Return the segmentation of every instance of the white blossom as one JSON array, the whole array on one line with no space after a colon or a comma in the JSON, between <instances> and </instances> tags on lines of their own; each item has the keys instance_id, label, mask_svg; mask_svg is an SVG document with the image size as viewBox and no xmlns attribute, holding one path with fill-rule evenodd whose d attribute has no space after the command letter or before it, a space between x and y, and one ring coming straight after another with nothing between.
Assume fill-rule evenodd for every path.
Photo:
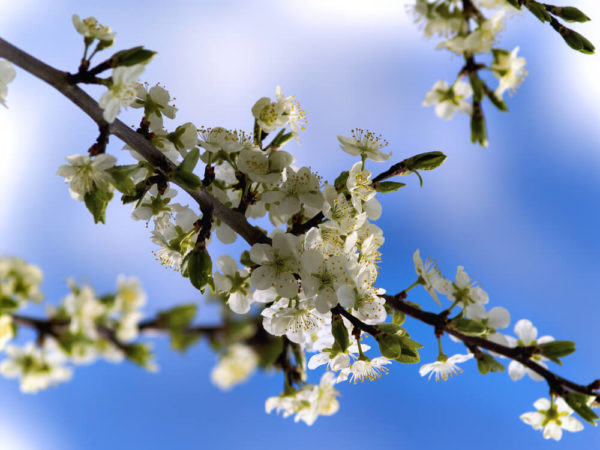
<instances>
[{"instance_id":1,"label":"white blossom","mask_svg":"<svg viewBox=\"0 0 600 450\"><path fill-rule=\"evenodd\" d=\"M386 154L380 151L380 150L388 145L387 141L383 139L381 135L377 135L370 130L356 129L352 130L352 137L348 137L338 136L340 146L343 151L352 155L359 156L363 159L370 159L377 162L381 162L387 160L393 156L391 152Z\"/></svg>"},{"instance_id":2,"label":"white blossom","mask_svg":"<svg viewBox=\"0 0 600 450\"><path fill-rule=\"evenodd\" d=\"M77 14L72 15L72 22L78 33L84 36L85 38L96 39L105 43L111 43L114 39L115 34L110 27L104 26L98 23L94 17L89 17L85 19L81 20Z\"/></svg>"},{"instance_id":3,"label":"white blossom","mask_svg":"<svg viewBox=\"0 0 600 450\"><path fill-rule=\"evenodd\" d=\"M300 107L299 103L292 97L288 97L284 96L279 86L276 87L276 101L272 103L269 97L263 97L256 102L252 109L252 113L258 124L265 132L269 133L274 131L279 128L289 124L293 135L297 138L299 133L298 128L303 130L306 123L305 113Z\"/></svg>"},{"instance_id":4,"label":"white blossom","mask_svg":"<svg viewBox=\"0 0 600 450\"><path fill-rule=\"evenodd\" d=\"M458 35L451 39L441 42L436 48L445 48L457 54L462 54L466 52L477 54L478 53L489 53L497 36L504 28L506 13L505 11L499 11L489 19L483 21L478 28L467 35Z\"/></svg>"},{"instance_id":5,"label":"white blossom","mask_svg":"<svg viewBox=\"0 0 600 450\"><path fill-rule=\"evenodd\" d=\"M274 410L278 413L282 413L284 418L296 413L295 422L302 420L308 425L311 426L319 415L331 415L337 412L339 405L337 398L339 394L333 387L337 382L333 373L327 372L322 377L319 386L309 384L304 386L298 391L291 393L269 398L266 400L265 407L266 412L269 413Z\"/></svg>"},{"instance_id":6,"label":"white blossom","mask_svg":"<svg viewBox=\"0 0 600 450\"><path fill-rule=\"evenodd\" d=\"M252 348L242 344L236 344L231 346L223 356L219 358L219 362L213 369L211 373L211 381L218 387L223 390L229 390L235 385L245 381L254 371L258 363L258 357Z\"/></svg>"},{"instance_id":7,"label":"white blossom","mask_svg":"<svg viewBox=\"0 0 600 450\"><path fill-rule=\"evenodd\" d=\"M440 378L445 381L450 377L458 373L462 373L462 369L456 365L473 358L473 354L469 353L470 354L456 354L443 360L439 360L421 366L419 370L420 375L423 376L429 374L428 382L435 373L435 381L439 382Z\"/></svg>"},{"instance_id":8,"label":"white blossom","mask_svg":"<svg viewBox=\"0 0 600 450\"><path fill-rule=\"evenodd\" d=\"M239 169L244 173L249 176L251 180L271 184L277 184L281 182L284 169L294 162L295 158L290 154L284 151L264 151L257 149L244 149L240 152L237 164Z\"/></svg>"},{"instance_id":9,"label":"white blossom","mask_svg":"<svg viewBox=\"0 0 600 450\"><path fill-rule=\"evenodd\" d=\"M89 286L78 287L70 280L71 292L63 301L63 306L66 312L70 317L69 331L74 334L81 334L92 339L98 338L96 324L96 320L106 312L103 304L99 302L93 289Z\"/></svg>"},{"instance_id":10,"label":"white blossom","mask_svg":"<svg viewBox=\"0 0 600 450\"><path fill-rule=\"evenodd\" d=\"M456 275L456 279L453 283L443 277L437 278L434 282L434 286L437 291L447 296L449 300L453 301L464 309L468 317L471 313L470 310L473 305L483 305L488 303L489 299L488 294L479 286L475 286L462 266L458 266Z\"/></svg>"},{"instance_id":11,"label":"white blossom","mask_svg":"<svg viewBox=\"0 0 600 450\"><path fill-rule=\"evenodd\" d=\"M350 169L346 185L351 195L353 207L360 213L364 210L370 220L377 220L381 215L382 208L379 202L375 196L376 190L372 187L371 174L370 170L362 170L362 162L356 162Z\"/></svg>"},{"instance_id":12,"label":"white blossom","mask_svg":"<svg viewBox=\"0 0 600 450\"><path fill-rule=\"evenodd\" d=\"M283 183L275 190L270 190L262 194L261 200L268 204L278 204L278 211L283 214L288 218L302 210L300 209L310 207L320 209L323 204L323 197L320 191L319 184L319 179L306 167L295 169L291 167L286 167L283 178Z\"/></svg>"},{"instance_id":13,"label":"white blossom","mask_svg":"<svg viewBox=\"0 0 600 450\"><path fill-rule=\"evenodd\" d=\"M274 286L280 296L291 298L295 297L298 293L298 283L294 275L299 270L299 241L297 237L288 233L278 232L272 234L272 245L264 244L254 244L250 251L250 259L261 266L253 269L250 280L253 286L257 289L263 290Z\"/></svg>"},{"instance_id":14,"label":"white blossom","mask_svg":"<svg viewBox=\"0 0 600 450\"><path fill-rule=\"evenodd\" d=\"M108 91L103 94L99 101L99 106L104 110L103 117L108 123L112 123L121 110L121 109L130 105L136 100L138 86L139 84L137 81L146 67L142 64L137 64L132 66L119 66L113 69L112 78L112 83Z\"/></svg>"},{"instance_id":15,"label":"white blossom","mask_svg":"<svg viewBox=\"0 0 600 450\"><path fill-rule=\"evenodd\" d=\"M552 402L545 398L539 399L533 404L537 411L524 413L519 418L527 424L532 426L534 430L541 430L543 434L544 439L554 439L556 442L562 438L562 429L572 432L582 431L583 427L582 423L576 418L571 416L573 411L561 396Z\"/></svg>"},{"instance_id":16,"label":"white blossom","mask_svg":"<svg viewBox=\"0 0 600 450\"><path fill-rule=\"evenodd\" d=\"M362 382L366 380L373 381L378 379L383 375L389 372L388 368L384 366L391 363L391 361L382 356L371 359L365 357L357 359L351 366L341 370L337 381L342 381L349 379L348 381L355 384L359 381Z\"/></svg>"},{"instance_id":17,"label":"white blossom","mask_svg":"<svg viewBox=\"0 0 600 450\"><path fill-rule=\"evenodd\" d=\"M43 299L43 295L40 288L43 278L42 271L36 266L28 264L23 260L19 258L6 258L0 260L0 296L11 297L20 302L28 300L40 303Z\"/></svg>"},{"instance_id":18,"label":"white blossom","mask_svg":"<svg viewBox=\"0 0 600 450\"><path fill-rule=\"evenodd\" d=\"M83 201L85 194L95 189L112 191L111 176L106 170L112 168L116 163L116 158L110 155L103 153L91 158L87 155L71 155L65 158L70 165L61 165L57 172L57 175L65 177L65 181L70 183L69 188L71 197L76 200Z\"/></svg>"},{"instance_id":19,"label":"white blossom","mask_svg":"<svg viewBox=\"0 0 600 450\"><path fill-rule=\"evenodd\" d=\"M37 347L32 341L21 348L14 346L7 346L6 351L9 358L0 363L0 373L8 378L20 378L20 388L23 393L35 393L48 387L70 380L72 374L71 370L63 366L66 359L64 355L57 349L53 341L47 340L42 348Z\"/></svg>"},{"instance_id":20,"label":"white blossom","mask_svg":"<svg viewBox=\"0 0 600 450\"><path fill-rule=\"evenodd\" d=\"M304 252L301 258L301 263L302 285L305 292L308 296L316 296L315 304L318 311L323 314L327 313L330 309L337 305L338 301L336 290L339 285L345 281L345 272L347 264L346 258L340 255L327 258L318 250L310 249Z\"/></svg>"},{"instance_id":21,"label":"white blossom","mask_svg":"<svg viewBox=\"0 0 600 450\"><path fill-rule=\"evenodd\" d=\"M435 284L440 276L440 271L434 263L428 260L424 263L421 259L419 249L417 249L413 255L413 260L416 272L418 276L418 281L433 298L440 307L441 303L439 300L435 291Z\"/></svg>"},{"instance_id":22,"label":"white blossom","mask_svg":"<svg viewBox=\"0 0 600 450\"><path fill-rule=\"evenodd\" d=\"M158 85L154 86L148 90L144 85L138 83L135 85L136 97L130 106L134 108L144 108L145 117L149 121L151 131L158 131L163 129L163 115L174 120L177 109L172 105L170 105L171 99L169 92L164 88Z\"/></svg>"},{"instance_id":23,"label":"white blossom","mask_svg":"<svg viewBox=\"0 0 600 450\"><path fill-rule=\"evenodd\" d=\"M509 346L513 347L520 346L533 346L553 341L555 339L551 336L545 336L537 337L538 331L528 319L520 319L515 325L514 330L518 337L518 340L508 336ZM526 373L532 379L536 381L542 381L544 378L529 368L514 360L509 363L508 372L513 381L520 380ZM542 361L547 359L539 355L532 355L531 359L541 366L547 369L547 367Z\"/></svg>"},{"instance_id":24,"label":"white blossom","mask_svg":"<svg viewBox=\"0 0 600 450\"><path fill-rule=\"evenodd\" d=\"M492 73L499 79L499 85L495 93L500 99L506 90L514 91L520 85L527 73L524 67L526 63L525 58L516 56L520 47L515 47L512 52L493 49L494 60L491 66Z\"/></svg>"},{"instance_id":25,"label":"white blossom","mask_svg":"<svg viewBox=\"0 0 600 450\"><path fill-rule=\"evenodd\" d=\"M239 270L236 262L230 255L220 255L216 263L221 272L215 272L213 277L214 279L216 291L227 296L227 303L233 312L240 314L245 314L249 311L253 299L249 283L250 270L246 268Z\"/></svg>"},{"instance_id":26,"label":"white blossom","mask_svg":"<svg viewBox=\"0 0 600 450\"><path fill-rule=\"evenodd\" d=\"M439 80L434 85L432 89L427 93L423 102L423 106L430 106L435 105L434 109L437 116L443 119L448 120L452 119L456 111L461 111L468 115L472 115L472 104L466 100L472 96L473 92L471 84L458 80L450 87L444 80Z\"/></svg>"},{"instance_id":27,"label":"white blossom","mask_svg":"<svg viewBox=\"0 0 600 450\"><path fill-rule=\"evenodd\" d=\"M316 333L329 319L330 313L322 314L315 308L314 299L301 296L298 300L292 300L288 298L281 298L269 307L264 309L261 313L263 317L263 326L266 331L276 336L280 336L284 335L293 342L300 344L304 343L312 333Z\"/></svg>"}]
</instances>

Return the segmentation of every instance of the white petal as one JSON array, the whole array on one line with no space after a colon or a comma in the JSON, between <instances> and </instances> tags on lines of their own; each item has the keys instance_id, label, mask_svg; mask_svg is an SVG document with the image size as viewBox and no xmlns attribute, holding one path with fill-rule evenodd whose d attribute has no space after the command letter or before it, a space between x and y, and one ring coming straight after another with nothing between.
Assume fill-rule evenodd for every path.
<instances>
[{"instance_id":1,"label":"white petal","mask_svg":"<svg viewBox=\"0 0 600 450\"><path fill-rule=\"evenodd\" d=\"M536 340L537 336L537 330L529 320L525 319L520 319L515 325L514 330L517 335L522 342L527 345Z\"/></svg>"},{"instance_id":2,"label":"white petal","mask_svg":"<svg viewBox=\"0 0 600 450\"><path fill-rule=\"evenodd\" d=\"M250 280L252 285L257 289L264 290L272 287L275 279L273 269L266 266L262 266L257 268L252 272Z\"/></svg>"},{"instance_id":3,"label":"white petal","mask_svg":"<svg viewBox=\"0 0 600 450\"><path fill-rule=\"evenodd\" d=\"M573 432L581 431L584 428L582 423L576 418L571 416L566 416L568 417L562 417L561 420L562 424L561 425L565 430Z\"/></svg>"},{"instance_id":4,"label":"white petal","mask_svg":"<svg viewBox=\"0 0 600 450\"><path fill-rule=\"evenodd\" d=\"M517 381L519 380L524 376L525 372L525 367L521 364L515 361L511 361L508 368L509 375L513 381Z\"/></svg>"}]
</instances>

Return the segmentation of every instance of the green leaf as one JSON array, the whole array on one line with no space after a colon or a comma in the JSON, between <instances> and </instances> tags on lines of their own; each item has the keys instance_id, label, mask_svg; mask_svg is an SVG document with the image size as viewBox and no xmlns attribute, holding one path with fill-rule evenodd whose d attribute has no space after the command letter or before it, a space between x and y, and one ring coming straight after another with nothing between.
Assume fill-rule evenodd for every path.
<instances>
[{"instance_id":1,"label":"green leaf","mask_svg":"<svg viewBox=\"0 0 600 450\"><path fill-rule=\"evenodd\" d=\"M553 341L542 344L538 344L537 347L541 350L541 354L546 357L557 363L562 364L558 358L563 357L575 352L575 343L571 341L561 340L563 341Z\"/></svg>"},{"instance_id":2,"label":"green leaf","mask_svg":"<svg viewBox=\"0 0 600 450\"><path fill-rule=\"evenodd\" d=\"M341 352L345 353L348 348L350 344L348 331L342 319L337 313L332 316L332 334L336 342L339 346Z\"/></svg>"},{"instance_id":3,"label":"green leaf","mask_svg":"<svg viewBox=\"0 0 600 450\"><path fill-rule=\"evenodd\" d=\"M439 151L432 151L419 154L405 160L404 163L407 168L412 171L417 170L432 170L442 165L447 158L445 154Z\"/></svg>"},{"instance_id":4,"label":"green leaf","mask_svg":"<svg viewBox=\"0 0 600 450\"><path fill-rule=\"evenodd\" d=\"M138 164L132 165L115 166L107 170L106 170L112 177L112 183L116 189L125 195L132 196L136 195L136 186L131 179L131 175L136 172L139 168Z\"/></svg>"},{"instance_id":5,"label":"green leaf","mask_svg":"<svg viewBox=\"0 0 600 450\"><path fill-rule=\"evenodd\" d=\"M189 277L192 285L204 293L205 287L212 281L212 261L207 249L196 248L187 254L182 263L182 273L185 277Z\"/></svg>"},{"instance_id":6,"label":"green leaf","mask_svg":"<svg viewBox=\"0 0 600 450\"><path fill-rule=\"evenodd\" d=\"M194 148L188 152L180 165L178 166L173 174L173 180L182 184L186 187L193 190L199 190L202 186L202 182L200 178L192 172L193 171L199 159L199 148Z\"/></svg>"},{"instance_id":7,"label":"green leaf","mask_svg":"<svg viewBox=\"0 0 600 450\"><path fill-rule=\"evenodd\" d=\"M487 96L495 107L501 111L505 112L509 111L506 104L502 98L497 96L496 93L486 86L485 87L485 92Z\"/></svg>"},{"instance_id":8,"label":"green leaf","mask_svg":"<svg viewBox=\"0 0 600 450\"><path fill-rule=\"evenodd\" d=\"M283 339L279 337L273 338L271 336L267 343L260 347L259 351L257 353L259 356L259 366L263 368L268 368L272 366L276 361L279 356L283 350Z\"/></svg>"},{"instance_id":9,"label":"green leaf","mask_svg":"<svg viewBox=\"0 0 600 450\"><path fill-rule=\"evenodd\" d=\"M573 7L559 7L550 5L546 7L549 12L554 15L563 19L568 22L586 22L591 20L590 18L577 8Z\"/></svg>"},{"instance_id":10,"label":"green leaf","mask_svg":"<svg viewBox=\"0 0 600 450\"><path fill-rule=\"evenodd\" d=\"M172 349L183 353L191 346L198 342L200 340L201 336L197 334L193 334L185 333L181 331L172 330L170 333L171 341L171 347Z\"/></svg>"},{"instance_id":11,"label":"green leaf","mask_svg":"<svg viewBox=\"0 0 600 450\"><path fill-rule=\"evenodd\" d=\"M520 0L507 0L508 3L515 8L519 10L521 9L521 5L519 1Z\"/></svg>"},{"instance_id":12,"label":"green leaf","mask_svg":"<svg viewBox=\"0 0 600 450\"><path fill-rule=\"evenodd\" d=\"M196 166L198 162L199 158L199 148L194 148L188 152L184 158L181 164L178 166L177 171L181 171L185 172L192 173Z\"/></svg>"},{"instance_id":13,"label":"green leaf","mask_svg":"<svg viewBox=\"0 0 600 450\"><path fill-rule=\"evenodd\" d=\"M181 172L176 170L173 175L172 178L175 182L191 190L199 190L202 186L202 180L196 175L192 173L185 172Z\"/></svg>"},{"instance_id":14,"label":"green leaf","mask_svg":"<svg viewBox=\"0 0 600 450\"><path fill-rule=\"evenodd\" d=\"M141 181L135 185L134 192L130 195L124 194L121 198L122 203L125 204L133 202L140 200L149 189L148 185L145 181Z\"/></svg>"},{"instance_id":15,"label":"green leaf","mask_svg":"<svg viewBox=\"0 0 600 450\"><path fill-rule=\"evenodd\" d=\"M6 296L0 296L0 312L3 313L10 313L16 311L19 307L19 303L14 299L10 297Z\"/></svg>"},{"instance_id":16,"label":"green leaf","mask_svg":"<svg viewBox=\"0 0 600 450\"><path fill-rule=\"evenodd\" d=\"M487 130L484 116L480 106L478 110L474 110L471 120L471 142L475 143L479 143L482 147L486 147L488 145Z\"/></svg>"},{"instance_id":17,"label":"green leaf","mask_svg":"<svg viewBox=\"0 0 600 450\"><path fill-rule=\"evenodd\" d=\"M172 330L181 330L187 328L196 316L197 310L197 304L182 304L168 310L160 311L157 318L159 322L169 329Z\"/></svg>"},{"instance_id":18,"label":"green leaf","mask_svg":"<svg viewBox=\"0 0 600 450\"><path fill-rule=\"evenodd\" d=\"M377 192L385 193L394 192L407 185L404 183L389 181L383 181L375 184L375 188Z\"/></svg>"},{"instance_id":19,"label":"green leaf","mask_svg":"<svg viewBox=\"0 0 600 450\"><path fill-rule=\"evenodd\" d=\"M462 317L456 317L449 322L450 326L460 332L468 336L481 336L487 331L487 327L481 323L475 320L469 319Z\"/></svg>"},{"instance_id":20,"label":"green leaf","mask_svg":"<svg viewBox=\"0 0 600 450\"><path fill-rule=\"evenodd\" d=\"M417 363L421 360L418 351L418 350L424 346L406 336L400 336L399 339L402 351L401 356L394 359L397 361L403 363L410 364Z\"/></svg>"},{"instance_id":21,"label":"green leaf","mask_svg":"<svg viewBox=\"0 0 600 450\"><path fill-rule=\"evenodd\" d=\"M377 336L377 339L379 346L380 353L385 357L389 359L396 359L401 357L403 349L402 342L403 337L395 334L383 333L385 334Z\"/></svg>"},{"instance_id":22,"label":"green leaf","mask_svg":"<svg viewBox=\"0 0 600 450\"><path fill-rule=\"evenodd\" d=\"M140 366L150 370L154 370L155 368L153 361L154 356L147 345L143 344L130 344L125 349L125 355L127 359L136 364Z\"/></svg>"},{"instance_id":23,"label":"green leaf","mask_svg":"<svg viewBox=\"0 0 600 450\"><path fill-rule=\"evenodd\" d=\"M403 334L401 326L395 323L382 323L377 326L380 331L389 334Z\"/></svg>"},{"instance_id":24,"label":"green leaf","mask_svg":"<svg viewBox=\"0 0 600 450\"><path fill-rule=\"evenodd\" d=\"M267 148L270 148L277 149L281 147L291 140L294 137L292 132L285 133L285 128L279 131L279 132L268 145Z\"/></svg>"},{"instance_id":25,"label":"green leaf","mask_svg":"<svg viewBox=\"0 0 600 450\"><path fill-rule=\"evenodd\" d=\"M543 4L538 3L532 0L527 0L525 5L530 11L533 15L537 17L542 23L546 22L550 22L552 20L550 15Z\"/></svg>"},{"instance_id":26,"label":"green leaf","mask_svg":"<svg viewBox=\"0 0 600 450\"><path fill-rule=\"evenodd\" d=\"M101 222L105 224L105 214L107 206L110 201L113 197L113 193L106 190L102 190L95 187L92 191L87 192L84 196L84 200L85 204L88 209L92 214L94 218L94 222L97 223Z\"/></svg>"},{"instance_id":27,"label":"green leaf","mask_svg":"<svg viewBox=\"0 0 600 450\"><path fill-rule=\"evenodd\" d=\"M245 266L248 267L252 267L256 265L256 263L254 263L250 257L250 255L249 251L245 250L240 256L240 263Z\"/></svg>"},{"instance_id":28,"label":"green leaf","mask_svg":"<svg viewBox=\"0 0 600 450\"><path fill-rule=\"evenodd\" d=\"M492 356L486 353L482 352L477 355L477 364L479 372L484 375L490 372L503 372L506 368L500 363Z\"/></svg>"},{"instance_id":29,"label":"green leaf","mask_svg":"<svg viewBox=\"0 0 600 450\"><path fill-rule=\"evenodd\" d=\"M138 64L147 64L152 58L156 53L156 52L143 48L143 46L139 46L129 49L123 50L116 53L111 57L112 67L125 66L130 66Z\"/></svg>"},{"instance_id":30,"label":"green leaf","mask_svg":"<svg viewBox=\"0 0 600 450\"><path fill-rule=\"evenodd\" d=\"M563 397L569 406L580 416L585 420L596 427L596 422L599 418L598 416L587 404L590 396L584 394L573 392L567 392Z\"/></svg>"}]
</instances>

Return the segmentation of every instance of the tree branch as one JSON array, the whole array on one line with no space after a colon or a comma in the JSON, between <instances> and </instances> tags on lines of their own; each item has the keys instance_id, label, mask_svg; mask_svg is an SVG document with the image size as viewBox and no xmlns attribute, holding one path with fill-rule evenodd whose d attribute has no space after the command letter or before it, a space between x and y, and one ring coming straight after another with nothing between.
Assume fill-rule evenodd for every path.
<instances>
[{"instance_id":1,"label":"tree branch","mask_svg":"<svg viewBox=\"0 0 600 450\"><path fill-rule=\"evenodd\" d=\"M575 383L556 374L530 359L532 352L532 347L509 347L475 336L468 336L448 326L447 316L443 314L437 314L421 310L404 301L406 293L402 292L394 296L383 295L387 305L392 308L425 323L430 325L459 339L469 348L482 348L516 361L543 377L547 382L552 391L560 395L569 390L588 395L593 395L600 399L600 392L593 382L586 386Z\"/></svg>"},{"instance_id":2,"label":"tree branch","mask_svg":"<svg viewBox=\"0 0 600 450\"><path fill-rule=\"evenodd\" d=\"M177 167L170 161L144 137L127 126L118 119L109 125L103 118L103 111L95 100L79 87L71 83L71 78L70 74L55 69L0 38L0 57L5 58L55 88L76 105L102 128L107 127L108 133L116 136L164 173L166 177ZM263 233L248 222L243 214L228 208L204 190L196 191L187 188L171 180L187 192L203 208L211 207L216 216L251 244L270 241Z\"/></svg>"}]
</instances>

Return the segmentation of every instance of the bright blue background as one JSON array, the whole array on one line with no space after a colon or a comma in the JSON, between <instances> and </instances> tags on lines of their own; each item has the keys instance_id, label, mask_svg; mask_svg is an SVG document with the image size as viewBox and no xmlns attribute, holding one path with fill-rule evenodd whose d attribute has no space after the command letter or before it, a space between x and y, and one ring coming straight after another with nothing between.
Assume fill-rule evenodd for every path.
<instances>
[{"instance_id":1,"label":"bright blue background","mask_svg":"<svg viewBox=\"0 0 600 450\"><path fill-rule=\"evenodd\" d=\"M426 175L423 190L413 176L404 190L381 198L385 211L378 224L386 233L380 285L395 293L413 282L412 252L417 248L436 259L449 278L461 263L490 295L490 306L502 305L511 310L513 321L529 317L543 334L577 341L578 350L558 372L585 384L599 377L597 314L600 251L598 206L600 155L600 65L598 57L573 53L550 28L525 15L512 19L500 43L506 49L519 44L530 74L515 97L507 99L510 114L498 113L487 103L490 148L481 149L468 142L468 120L464 116L445 123L420 102L437 79L452 81L462 62L423 38L397 1L134 1L58 1L24 0L0 5L1 36L58 68L74 71L83 47L71 24L71 14L94 15L117 31L116 50L142 44L159 52L144 74L145 81L165 83L177 100L178 123L250 129L250 108L259 96L273 96L276 84L300 100L310 119L300 147L292 143L299 165L309 164L328 180L355 161L337 148L336 137L357 126L382 133L390 143L396 161L419 152L442 149L449 157L442 168ZM553 445L517 419L537 398L548 395L544 384L525 379L515 384L506 374L479 375L472 361L464 364L465 373L445 383L429 383L417 375L418 366L393 365L388 377L358 386L340 385L342 407L336 415L319 419L312 428L264 412L264 399L281 391L281 376L260 374L231 392L222 393L208 382L215 357L202 344L183 356L169 352L166 340L155 340L161 371L151 375L127 363L78 368L72 382L33 396L20 394L15 381L0 381L0 447L9 449L200 448L358 448L386 446L408 448L546 448ZM23 257L45 271L44 290L49 301L57 302L67 291L64 281L69 276L92 284L101 292L113 290L117 274L138 275L149 294L148 313L177 303L201 298L178 274L161 267L151 255L150 231L140 222L129 220L130 209L115 202L109 207L106 226L96 226L82 204L72 201L62 180L54 174L66 155L85 152L97 136L94 124L57 93L21 70L9 88L9 110L0 109L0 253ZM562 448L598 448L600 434L588 425L582 433L564 434ZM436 358L432 330L409 320L407 326L426 347L423 361ZM600 26L595 22L575 27L600 45ZM592 0L572 1L600 21L600 7ZM436 305L420 290L410 296L432 310ZM199 321L216 321L215 312L201 306ZM112 138L109 150L122 159L121 144ZM122 116L132 125L140 120L134 110ZM447 353L465 352L459 345L446 343ZM376 173L387 166L372 164Z\"/></svg>"}]
</instances>

